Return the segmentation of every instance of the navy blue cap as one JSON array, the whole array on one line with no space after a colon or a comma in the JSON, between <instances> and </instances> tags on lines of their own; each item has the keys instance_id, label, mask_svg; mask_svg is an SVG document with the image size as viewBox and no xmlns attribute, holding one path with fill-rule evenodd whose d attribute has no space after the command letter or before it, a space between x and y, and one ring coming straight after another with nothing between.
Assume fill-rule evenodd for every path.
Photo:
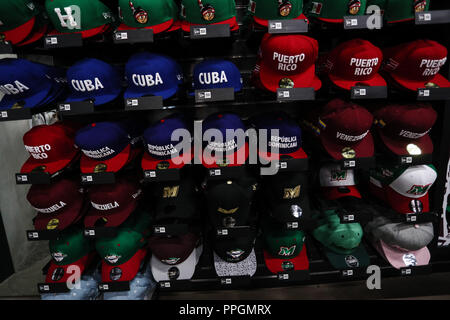
<instances>
[{"instance_id":1,"label":"navy blue cap","mask_svg":"<svg viewBox=\"0 0 450 320\"><path fill-rule=\"evenodd\" d=\"M173 132L178 129L183 129L187 131L190 131L185 119L181 116L176 114L171 116L164 118L153 124L144 131L143 137L145 144L146 153L144 155L141 163L143 170L167 169L180 168L186 164L175 160L180 158L189 150L178 150L174 146L178 144L178 141L172 141L171 137ZM191 156L189 160L192 160L193 154L190 153Z\"/></svg>"},{"instance_id":2,"label":"navy blue cap","mask_svg":"<svg viewBox=\"0 0 450 320\"><path fill-rule=\"evenodd\" d=\"M47 75L49 73L50 67L40 64L34 63L24 59L12 59L9 58L0 60L0 109L9 109L17 103L26 108L31 108L40 105L45 99L51 90L53 85L51 77Z\"/></svg>"},{"instance_id":3,"label":"navy blue cap","mask_svg":"<svg viewBox=\"0 0 450 320\"><path fill-rule=\"evenodd\" d=\"M128 161L130 154L131 144L130 146L131 138L124 123L116 122L101 122L91 124L79 130L76 135L75 140L75 144L80 148L83 153L80 164L81 172L84 173L101 172L100 170L111 172L118 172Z\"/></svg>"},{"instance_id":4,"label":"navy blue cap","mask_svg":"<svg viewBox=\"0 0 450 320\"><path fill-rule=\"evenodd\" d=\"M275 111L260 115L254 118L252 122L256 130L267 130L268 138L266 150L259 150L259 154L264 157L267 152L269 156L274 153L271 149L274 148L278 148L277 154L284 155L297 159L308 158L302 147L302 131L299 125L287 114L281 111ZM278 137L270 130L278 130L279 132Z\"/></svg>"},{"instance_id":5,"label":"navy blue cap","mask_svg":"<svg viewBox=\"0 0 450 320\"><path fill-rule=\"evenodd\" d=\"M165 99L169 98L176 94L179 89L179 85L183 84L183 76L181 66L173 59L164 55L143 52L133 55L126 64L125 71L128 84L128 88L123 96L126 98L137 98L148 95L161 96Z\"/></svg>"},{"instance_id":6,"label":"navy blue cap","mask_svg":"<svg viewBox=\"0 0 450 320\"><path fill-rule=\"evenodd\" d=\"M193 83L192 85L194 90L212 89L221 88L234 88L235 92L242 91L243 81L239 69L231 62L226 60L210 59L197 64L194 68L193 77Z\"/></svg>"},{"instance_id":7,"label":"navy blue cap","mask_svg":"<svg viewBox=\"0 0 450 320\"><path fill-rule=\"evenodd\" d=\"M68 69L67 74L67 79L71 92L66 102L90 100L94 100L94 105L101 105L109 102L118 97L122 90L121 85L121 77L118 71L112 66L100 60L91 58L87 58L78 62Z\"/></svg>"}]
</instances>

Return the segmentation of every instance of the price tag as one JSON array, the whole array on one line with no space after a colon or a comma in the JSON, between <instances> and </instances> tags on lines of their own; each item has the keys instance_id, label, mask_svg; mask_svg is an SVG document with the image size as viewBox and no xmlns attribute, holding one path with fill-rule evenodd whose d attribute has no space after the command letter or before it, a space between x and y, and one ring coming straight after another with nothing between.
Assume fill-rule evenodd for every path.
<instances>
[{"instance_id":1,"label":"price tag","mask_svg":"<svg viewBox=\"0 0 450 320\"><path fill-rule=\"evenodd\" d=\"M347 270L343 270L341 271L341 275L344 277L350 277L354 276L354 271L351 269Z\"/></svg>"},{"instance_id":2,"label":"price tag","mask_svg":"<svg viewBox=\"0 0 450 320\"><path fill-rule=\"evenodd\" d=\"M219 89L197 90L195 92L195 102L198 103L206 102L225 101L235 101L234 88L219 88Z\"/></svg>"},{"instance_id":3,"label":"price tag","mask_svg":"<svg viewBox=\"0 0 450 320\"><path fill-rule=\"evenodd\" d=\"M279 280L283 281L288 280L290 279L290 275L287 273L278 273L278 280Z\"/></svg>"},{"instance_id":4,"label":"price tag","mask_svg":"<svg viewBox=\"0 0 450 320\"><path fill-rule=\"evenodd\" d=\"M82 36L80 33L74 33L70 34L47 35L44 40L44 47L48 49L57 48L80 47L83 45Z\"/></svg>"},{"instance_id":5,"label":"price tag","mask_svg":"<svg viewBox=\"0 0 450 320\"><path fill-rule=\"evenodd\" d=\"M380 18L382 17L376 17L373 15L360 15L358 16L345 16L344 19L344 28L345 30L354 29L381 29L383 26L383 19ZM376 19L374 20L369 22L370 17L378 18Z\"/></svg>"},{"instance_id":6,"label":"price tag","mask_svg":"<svg viewBox=\"0 0 450 320\"><path fill-rule=\"evenodd\" d=\"M412 164L413 160L414 159L410 156L402 156L401 159L401 163L404 164Z\"/></svg>"},{"instance_id":7,"label":"price tag","mask_svg":"<svg viewBox=\"0 0 450 320\"><path fill-rule=\"evenodd\" d=\"M288 101L306 101L315 100L315 93L314 88L292 88L286 89L282 88L278 88L277 91L277 101L281 102Z\"/></svg>"},{"instance_id":8,"label":"price tag","mask_svg":"<svg viewBox=\"0 0 450 320\"><path fill-rule=\"evenodd\" d=\"M118 44L123 43L153 43L154 41L154 34L152 29L136 29L134 30L118 31L114 32L113 39L114 43Z\"/></svg>"},{"instance_id":9,"label":"price tag","mask_svg":"<svg viewBox=\"0 0 450 320\"><path fill-rule=\"evenodd\" d=\"M217 38L230 37L230 26L227 24L217 24L217 25L195 26L191 26L190 31L190 39L194 39Z\"/></svg>"},{"instance_id":10,"label":"price tag","mask_svg":"<svg viewBox=\"0 0 450 320\"><path fill-rule=\"evenodd\" d=\"M212 177L217 176L221 176L222 174L220 169L211 169L213 170L209 170L209 175Z\"/></svg>"},{"instance_id":11,"label":"price tag","mask_svg":"<svg viewBox=\"0 0 450 320\"><path fill-rule=\"evenodd\" d=\"M357 86L351 88L351 99L383 99L387 98L388 94L387 93L387 87L385 86L373 86L375 87L367 86Z\"/></svg>"},{"instance_id":12,"label":"price tag","mask_svg":"<svg viewBox=\"0 0 450 320\"><path fill-rule=\"evenodd\" d=\"M356 161L354 160L345 160L343 163L343 167L346 168L355 168L356 166Z\"/></svg>"},{"instance_id":13,"label":"price tag","mask_svg":"<svg viewBox=\"0 0 450 320\"><path fill-rule=\"evenodd\" d=\"M299 227L299 223L297 222L287 222L286 224L286 228L289 229L298 229Z\"/></svg>"},{"instance_id":14,"label":"price tag","mask_svg":"<svg viewBox=\"0 0 450 320\"><path fill-rule=\"evenodd\" d=\"M439 24L450 23L450 10L433 10L435 11L419 12L415 13L415 24L417 25L432 24Z\"/></svg>"},{"instance_id":15,"label":"price tag","mask_svg":"<svg viewBox=\"0 0 450 320\"><path fill-rule=\"evenodd\" d=\"M27 232L26 230L27 240L30 241L50 240L56 239L59 235L59 231L57 230L28 230Z\"/></svg>"},{"instance_id":16,"label":"price tag","mask_svg":"<svg viewBox=\"0 0 450 320\"><path fill-rule=\"evenodd\" d=\"M51 180L50 176L48 173L44 172L33 172L25 174L20 173L16 173L16 184L20 185L25 184L50 184Z\"/></svg>"},{"instance_id":17,"label":"price tag","mask_svg":"<svg viewBox=\"0 0 450 320\"><path fill-rule=\"evenodd\" d=\"M111 184L115 183L115 174L112 172L101 172L103 173L82 174L81 177L81 183L84 184L90 185L91 184Z\"/></svg>"},{"instance_id":18,"label":"price tag","mask_svg":"<svg viewBox=\"0 0 450 320\"><path fill-rule=\"evenodd\" d=\"M232 283L232 279L230 278L222 278L221 280L221 284L224 285L231 285Z\"/></svg>"},{"instance_id":19,"label":"price tag","mask_svg":"<svg viewBox=\"0 0 450 320\"><path fill-rule=\"evenodd\" d=\"M163 108L163 98L160 96L148 96L146 97L134 98L126 99L125 102L125 110L129 111L140 110L158 110Z\"/></svg>"},{"instance_id":20,"label":"price tag","mask_svg":"<svg viewBox=\"0 0 450 320\"><path fill-rule=\"evenodd\" d=\"M164 227L155 227L154 230L155 233L158 234L165 234L166 232L166 228Z\"/></svg>"},{"instance_id":21,"label":"price tag","mask_svg":"<svg viewBox=\"0 0 450 320\"><path fill-rule=\"evenodd\" d=\"M169 282L160 282L160 286L163 288L169 288L171 287L171 283Z\"/></svg>"},{"instance_id":22,"label":"price tag","mask_svg":"<svg viewBox=\"0 0 450 320\"><path fill-rule=\"evenodd\" d=\"M422 101L427 101L446 100L450 100L450 88L419 88L417 94L417 100Z\"/></svg>"},{"instance_id":23,"label":"price tag","mask_svg":"<svg viewBox=\"0 0 450 320\"><path fill-rule=\"evenodd\" d=\"M307 20L303 19L297 19L295 20L269 20L268 27L268 29L269 33L274 34L284 34L286 33L291 34L300 33L304 33L308 32L308 25Z\"/></svg>"},{"instance_id":24,"label":"price tag","mask_svg":"<svg viewBox=\"0 0 450 320\"><path fill-rule=\"evenodd\" d=\"M226 229L220 229L222 230L217 230L217 235L222 236L224 236L228 235L228 230Z\"/></svg>"},{"instance_id":25,"label":"price tag","mask_svg":"<svg viewBox=\"0 0 450 320\"><path fill-rule=\"evenodd\" d=\"M400 269L402 277L403 276L408 276L413 274L412 269L410 268L403 268L401 269Z\"/></svg>"},{"instance_id":26,"label":"price tag","mask_svg":"<svg viewBox=\"0 0 450 320\"><path fill-rule=\"evenodd\" d=\"M42 294L53 293L65 293L70 292L70 290L67 286L66 283L38 283L37 288L38 286L38 292Z\"/></svg>"},{"instance_id":27,"label":"price tag","mask_svg":"<svg viewBox=\"0 0 450 320\"><path fill-rule=\"evenodd\" d=\"M355 220L355 216L353 215L344 215L343 218L344 221L348 222L353 221Z\"/></svg>"},{"instance_id":28,"label":"price tag","mask_svg":"<svg viewBox=\"0 0 450 320\"><path fill-rule=\"evenodd\" d=\"M16 108L18 109L13 109L5 110L0 112L0 121L7 121L22 120L26 120L31 119L32 115L31 114L31 109L29 108Z\"/></svg>"},{"instance_id":29,"label":"price tag","mask_svg":"<svg viewBox=\"0 0 450 320\"><path fill-rule=\"evenodd\" d=\"M101 283L98 286L99 291L104 292L112 292L129 291L130 289L130 285L129 281L123 281L119 282Z\"/></svg>"},{"instance_id":30,"label":"price tag","mask_svg":"<svg viewBox=\"0 0 450 320\"><path fill-rule=\"evenodd\" d=\"M78 102L73 102L67 103L69 102L60 103L58 106L59 113L64 116L67 115L89 114L94 112L94 105L93 101L76 101Z\"/></svg>"}]
</instances>

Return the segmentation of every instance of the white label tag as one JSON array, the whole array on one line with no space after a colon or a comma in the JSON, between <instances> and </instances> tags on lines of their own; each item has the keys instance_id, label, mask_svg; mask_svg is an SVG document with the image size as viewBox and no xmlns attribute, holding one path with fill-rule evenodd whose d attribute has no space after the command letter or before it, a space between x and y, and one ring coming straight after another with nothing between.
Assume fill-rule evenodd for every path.
<instances>
[{"instance_id":1,"label":"white label tag","mask_svg":"<svg viewBox=\"0 0 450 320\"><path fill-rule=\"evenodd\" d=\"M205 28L200 28L199 30L199 34L202 35L207 35L207 29Z\"/></svg>"},{"instance_id":2,"label":"white label tag","mask_svg":"<svg viewBox=\"0 0 450 320\"><path fill-rule=\"evenodd\" d=\"M212 97L212 93L210 92L204 92L204 99L211 99Z\"/></svg>"},{"instance_id":3,"label":"white label tag","mask_svg":"<svg viewBox=\"0 0 450 320\"><path fill-rule=\"evenodd\" d=\"M1 113L1 117L4 118L8 118L8 112L6 111L2 111Z\"/></svg>"}]
</instances>

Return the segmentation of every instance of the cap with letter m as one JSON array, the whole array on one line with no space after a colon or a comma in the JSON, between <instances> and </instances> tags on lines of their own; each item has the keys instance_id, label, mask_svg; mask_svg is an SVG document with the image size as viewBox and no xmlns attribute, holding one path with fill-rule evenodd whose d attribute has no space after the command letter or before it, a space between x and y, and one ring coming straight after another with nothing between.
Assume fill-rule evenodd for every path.
<instances>
[{"instance_id":1,"label":"cap with letter m","mask_svg":"<svg viewBox=\"0 0 450 320\"><path fill-rule=\"evenodd\" d=\"M345 197L349 197L362 198L360 192L356 186L355 177L355 173L353 169L342 170L339 164L328 164L321 167L319 174L320 185L323 192L325 198L330 200L334 200L339 199Z\"/></svg>"},{"instance_id":2,"label":"cap with letter m","mask_svg":"<svg viewBox=\"0 0 450 320\"><path fill-rule=\"evenodd\" d=\"M0 38L5 38L3 39L17 45L28 37L32 31L36 23L36 16L39 12L39 11L34 1L28 0L0 0Z\"/></svg>"},{"instance_id":3,"label":"cap with letter m","mask_svg":"<svg viewBox=\"0 0 450 320\"><path fill-rule=\"evenodd\" d=\"M345 16L364 15L366 10L367 0L309 0L306 6L305 14L309 17L314 17L322 21L330 23L342 23L344 15Z\"/></svg>"},{"instance_id":4,"label":"cap with letter m","mask_svg":"<svg viewBox=\"0 0 450 320\"><path fill-rule=\"evenodd\" d=\"M302 14L303 10L303 0L250 0L248 9L253 16L254 21L260 25L267 27L269 20L278 20L301 19L306 19L306 17Z\"/></svg>"},{"instance_id":5,"label":"cap with letter m","mask_svg":"<svg viewBox=\"0 0 450 320\"><path fill-rule=\"evenodd\" d=\"M181 3L181 15L183 19L181 24L183 31L190 32L190 26L221 24L228 24L233 32L239 28L236 18L236 5L234 0L183 0Z\"/></svg>"},{"instance_id":6,"label":"cap with letter m","mask_svg":"<svg viewBox=\"0 0 450 320\"><path fill-rule=\"evenodd\" d=\"M56 30L53 34L80 33L83 38L88 38L104 32L108 29L110 23L114 22L115 20L113 13L108 7L99 0L80 0L76 1L70 0L46 0L45 3L47 14Z\"/></svg>"}]
</instances>

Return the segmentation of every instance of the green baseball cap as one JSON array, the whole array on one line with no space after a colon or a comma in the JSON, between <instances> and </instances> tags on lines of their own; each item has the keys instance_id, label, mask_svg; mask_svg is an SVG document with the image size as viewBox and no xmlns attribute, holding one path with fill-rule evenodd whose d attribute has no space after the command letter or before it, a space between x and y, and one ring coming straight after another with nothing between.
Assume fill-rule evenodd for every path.
<instances>
[{"instance_id":1,"label":"green baseball cap","mask_svg":"<svg viewBox=\"0 0 450 320\"><path fill-rule=\"evenodd\" d=\"M35 18L39 11L35 3L29 0L0 0L0 37L7 41L11 42L12 44L16 44L24 40L31 32L35 24Z\"/></svg>"},{"instance_id":2,"label":"green baseball cap","mask_svg":"<svg viewBox=\"0 0 450 320\"><path fill-rule=\"evenodd\" d=\"M139 209L132 214L123 225L118 228L116 237L110 238L103 238L97 239L95 246L97 251L102 259L102 282L123 281L130 281L135 277L139 270L142 261L147 254L147 239L150 232L151 218L150 214Z\"/></svg>"},{"instance_id":3,"label":"green baseball cap","mask_svg":"<svg viewBox=\"0 0 450 320\"><path fill-rule=\"evenodd\" d=\"M163 32L169 29L174 30L171 28L177 19L178 13L178 9L173 0L119 0L119 17L122 23L117 30L125 30L141 28L152 29L155 34Z\"/></svg>"},{"instance_id":4,"label":"green baseball cap","mask_svg":"<svg viewBox=\"0 0 450 320\"><path fill-rule=\"evenodd\" d=\"M431 0L368 0L367 6L376 5L380 7L384 19L389 23L394 23L407 21L415 19L415 12L421 12L428 11L430 4Z\"/></svg>"},{"instance_id":5,"label":"green baseball cap","mask_svg":"<svg viewBox=\"0 0 450 320\"><path fill-rule=\"evenodd\" d=\"M85 269L89 264L95 254L93 242L88 238L84 237L82 228L74 226L69 228L62 232L56 240L49 240L49 247L52 259L46 278L46 283L60 283L65 282L73 274L74 270L67 270L71 267L74 268L78 267L81 275Z\"/></svg>"},{"instance_id":6,"label":"green baseball cap","mask_svg":"<svg viewBox=\"0 0 450 320\"><path fill-rule=\"evenodd\" d=\"M337 269L344 269L362 267L369 265L370 259L365 249L362 245L361 242L363 234L363 229L359 223L354 223L342 224L338 215L335 210L328 210L323 213L323 215L317 218L318 227L314 229L312 233L315 239L319 241L324 247L324 252L331 264Z\"/></svg>"},{"instance_id":7,"label":"green baseball cap","mask_svg":"<svg viewBox=\"0 0 450 320\"><path fill-rule=\"evenodd\" d=\"M295 270L309 270L309 262L307 257L306 248L304 244L305 238L304 232L299 230L284 230L278 226L277 222L268 216L265 216L262 220L262 235L264 242L264 258L266 266L272 273L276 274L280 272Z\"/></svg>"},{"instance_id":8,"label":"green baseball cap","mask_svg":"<svg viewBox=\"0 0 450 320\"><path fill-rule=\"evenodd\" d=\"M279 20L302 19L306 19L306 17L302 14L303 10L303 0L250 0L249 4L248 9L253 16L254 21L260 25L264 26L268 26L268 20Z\"/></svg>"},{"instance_id":9,"label":"green baseball cap","mask_svg":"<svg viewBox=\"0 0 450 320\"><path fill-rule=\"evenodd\" d=\"M360 15L364 15L366 10L367 0L310 0L306 6L305 14L309 17L315 17L325 22L336 23L342 23L344 16Z\"/></svg>"},{"instance_id":10,"label":"green baseball cap","mask_svg":"<svg viewBox=\"0 0 450 320\"><path fill-rule=\"evenodd\" d=\"M182 21L181 26L184 32L190 32L190 27L197 25L224 24L229 24L232 31L239 29L236 18L236 6L234 0L183 0L181 3L181 13Z\"/></svg>"},{"instance_id":11,"label":"green baseball cap","mask_svg":"<svg viewBox=\"0 0 450 320\"><path fill-rule=\"evenodd\" d=\"M109 24L115 21L114 15L110 9L99 0L78 0L75 5L73 0L46 0L45 5L48 16L56 30L54 33L81 33L82 37L85 38L91 37L104 32L108 28Z\"/></svg>"}]
</instances>

